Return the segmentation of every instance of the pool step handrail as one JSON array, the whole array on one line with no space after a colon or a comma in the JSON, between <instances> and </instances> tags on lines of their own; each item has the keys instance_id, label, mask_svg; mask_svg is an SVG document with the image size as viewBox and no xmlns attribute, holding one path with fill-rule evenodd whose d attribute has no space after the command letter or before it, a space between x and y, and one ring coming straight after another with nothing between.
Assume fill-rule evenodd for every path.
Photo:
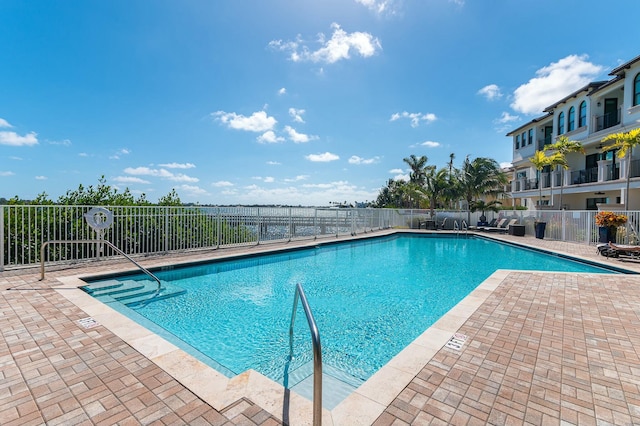
<instances>
[{"instance_id":1,"label":"pool step handrail","mask_svg":"<svg viewBox=\"0 0 640 426\"><path fill-rule=\"evenodd\" d=\"M161 290L161 283L160 279L133 259L112 243L110 241L99 239L92 239L88 240L50 240L42 243L40 252L41 256L40 262L41 276L40 280L44 280L45 276L45 249L50 244L78 244L82 243L105 244L111 248L119 254L123 256L131 262L143 272L157 282L157 289L153 296L150 299L158 295Z\"/></svg>"},{"instance_id":2,"label":"pool step handrail","mask_svg":"<svg viewBox=\"0 0 640 426\"><path fill-rule=\"evenodd\" d=\"M289 333L290 337L290 357L293 357L293 345L294 325L296 316L298 300L301 301L307 320L311 333L313 352L313 360L314 364L313 373L313 426L320 426L322 423L322 359L320 335L315 321L302 286L299 282L296 287Z\"/></svg>"}]
</instances>

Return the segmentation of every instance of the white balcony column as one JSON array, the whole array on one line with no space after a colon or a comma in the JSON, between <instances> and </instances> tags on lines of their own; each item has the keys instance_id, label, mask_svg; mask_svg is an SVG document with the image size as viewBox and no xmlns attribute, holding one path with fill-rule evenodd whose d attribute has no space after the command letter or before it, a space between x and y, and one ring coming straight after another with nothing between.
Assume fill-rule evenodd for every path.
<instances>
[{"instance_id":1,"label":"white balcony column","mask_svg":"<svg viewBox=\"0 0 640 426\"><path fill-rule=\"evenodd\" d=\"M563 169L562 173L564 182L566 182L569 184L571 184L571 177L572 169L570 168L565 170Z\"/></svg>"},{"instance_id":2,"label":"white balcony column","mask_svg":"<svg viewBox=\"0 0 640 426\"><path fill-rule=\"evenodd\" d=\"M524 177L522 177L518 179L520 187L520 191L524 191L526 188L526 178Z\"/></svg>"},{"instance_id":3,"label":"white balcony column","mask_svg":"<svg viewBox=\"0 0 640 426\"><path fill-rule=\"evenodd\" d=\"M611 164L613 160L608 160L604 159L606 160L599 160L597 164L598 164L598 182L603 182L607 180L607 166Z\"/></svg>"},{"instance_id":4,"label":"white balcony column","mask_svg":"<svg viewBox=\"0 0 640 426\"><path fill-rule=\"evenodd\" d=\"M620 159L620 173L619 175L620 179L624 179L628 176L628 172L630 169L630 160L627 154L624 158ZM620 198L623 199L625 198Z\"/></svg>"}]
</instances>

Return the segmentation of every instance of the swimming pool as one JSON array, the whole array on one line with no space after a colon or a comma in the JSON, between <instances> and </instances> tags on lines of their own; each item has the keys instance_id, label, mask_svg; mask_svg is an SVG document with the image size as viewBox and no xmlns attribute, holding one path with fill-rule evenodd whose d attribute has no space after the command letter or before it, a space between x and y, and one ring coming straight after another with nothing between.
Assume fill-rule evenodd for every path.
<instances>
[{"instance_id":1,"label":"swimming pool","mask_svg":"<svg viewBox=\"0 0 640 426\"><path fill-rule=\"evenodd\" d=\"M288 385L293 386L310 373L311 349L307 323L302 320L296 322L295 359L288 365L289 346L288 333L295 283L303 284L322 337L324 370L355 387L374 373L497 269L521 269L595 273L612 271L480 238L451 236L397 235L354 242L322 245L315 248L198 265L156 272L160 279L172 288L185 290L182 295L146 304L129 304L132 299L110 305L150 327L161 327L160 333L189 344L189 352L206 361L223 373L232 376L251 368L281 383L285 380L284 371L289 371ZM123 282L144 282L147 277L135 275L118 278ZM103 281L90 283L89 288L106 287ZM117 296L101 295L103 299Z\"/></svg>"}]
</instances>

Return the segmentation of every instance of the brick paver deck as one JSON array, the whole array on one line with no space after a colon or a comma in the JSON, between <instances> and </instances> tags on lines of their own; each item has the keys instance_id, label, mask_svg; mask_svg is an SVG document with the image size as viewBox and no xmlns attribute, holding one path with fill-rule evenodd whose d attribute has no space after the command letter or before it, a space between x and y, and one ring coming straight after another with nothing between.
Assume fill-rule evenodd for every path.
<instances>
[{"instance_id":1,"label":"brick paver deck","mask_svg":"<svg viewBox=\"0 0 640 426\"><path fill-rule=\"evenodd\" d=\"M468 337L460 351L442 347L376 421L375 425L431 424L640 424L640 277L586 274L511 272L481 306L473 313L458 331ZM281 424L280 420L246 399L241 399L219 412L104 327L84 328L77 322L88 315L50 287L49 279L67 274L64 270L51 273L47 281L39 282L36 270L0 272L0 425L77 424ZM502 236L504 238L599 261L594 247L529 238ZM640 271L640 261L621 262L605 260ZM105 265L87 265L81 271L105 269Z\"/></svg>"}]
</instances>

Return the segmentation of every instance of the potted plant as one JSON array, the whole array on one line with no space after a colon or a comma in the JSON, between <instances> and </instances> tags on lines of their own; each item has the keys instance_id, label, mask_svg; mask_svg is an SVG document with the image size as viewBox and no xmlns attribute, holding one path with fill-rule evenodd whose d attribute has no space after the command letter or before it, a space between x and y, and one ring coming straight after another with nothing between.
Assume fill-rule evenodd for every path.
<instances>
[{"instance_id":1,"label":"potted plant","mask_svg":"<svg viewBox=\"0 0 640 426\"><path fill-rule=\"evenodd\" d=\"M488 225L487 218L485 214L485 211L499 212L499 207L502 203L497 200L493 200L489 202L486 202L482 200L477 201L472 201L469 206L471 212L481 211L481 215L477 224L477 226L484 226Z\"/></svg>"},{"instance_id":2,"label":"potted plant","mask_svg":"<svg viewBox=\"0 0 640 426\"><path fill-rule=\"evenodd\" d=\"M619 214L609 211L599 211L595 217L595 221L599 228L599 242L601 243L616 242L617 227L627 223L627 215Z\"/></svg>"}]
</instances>

